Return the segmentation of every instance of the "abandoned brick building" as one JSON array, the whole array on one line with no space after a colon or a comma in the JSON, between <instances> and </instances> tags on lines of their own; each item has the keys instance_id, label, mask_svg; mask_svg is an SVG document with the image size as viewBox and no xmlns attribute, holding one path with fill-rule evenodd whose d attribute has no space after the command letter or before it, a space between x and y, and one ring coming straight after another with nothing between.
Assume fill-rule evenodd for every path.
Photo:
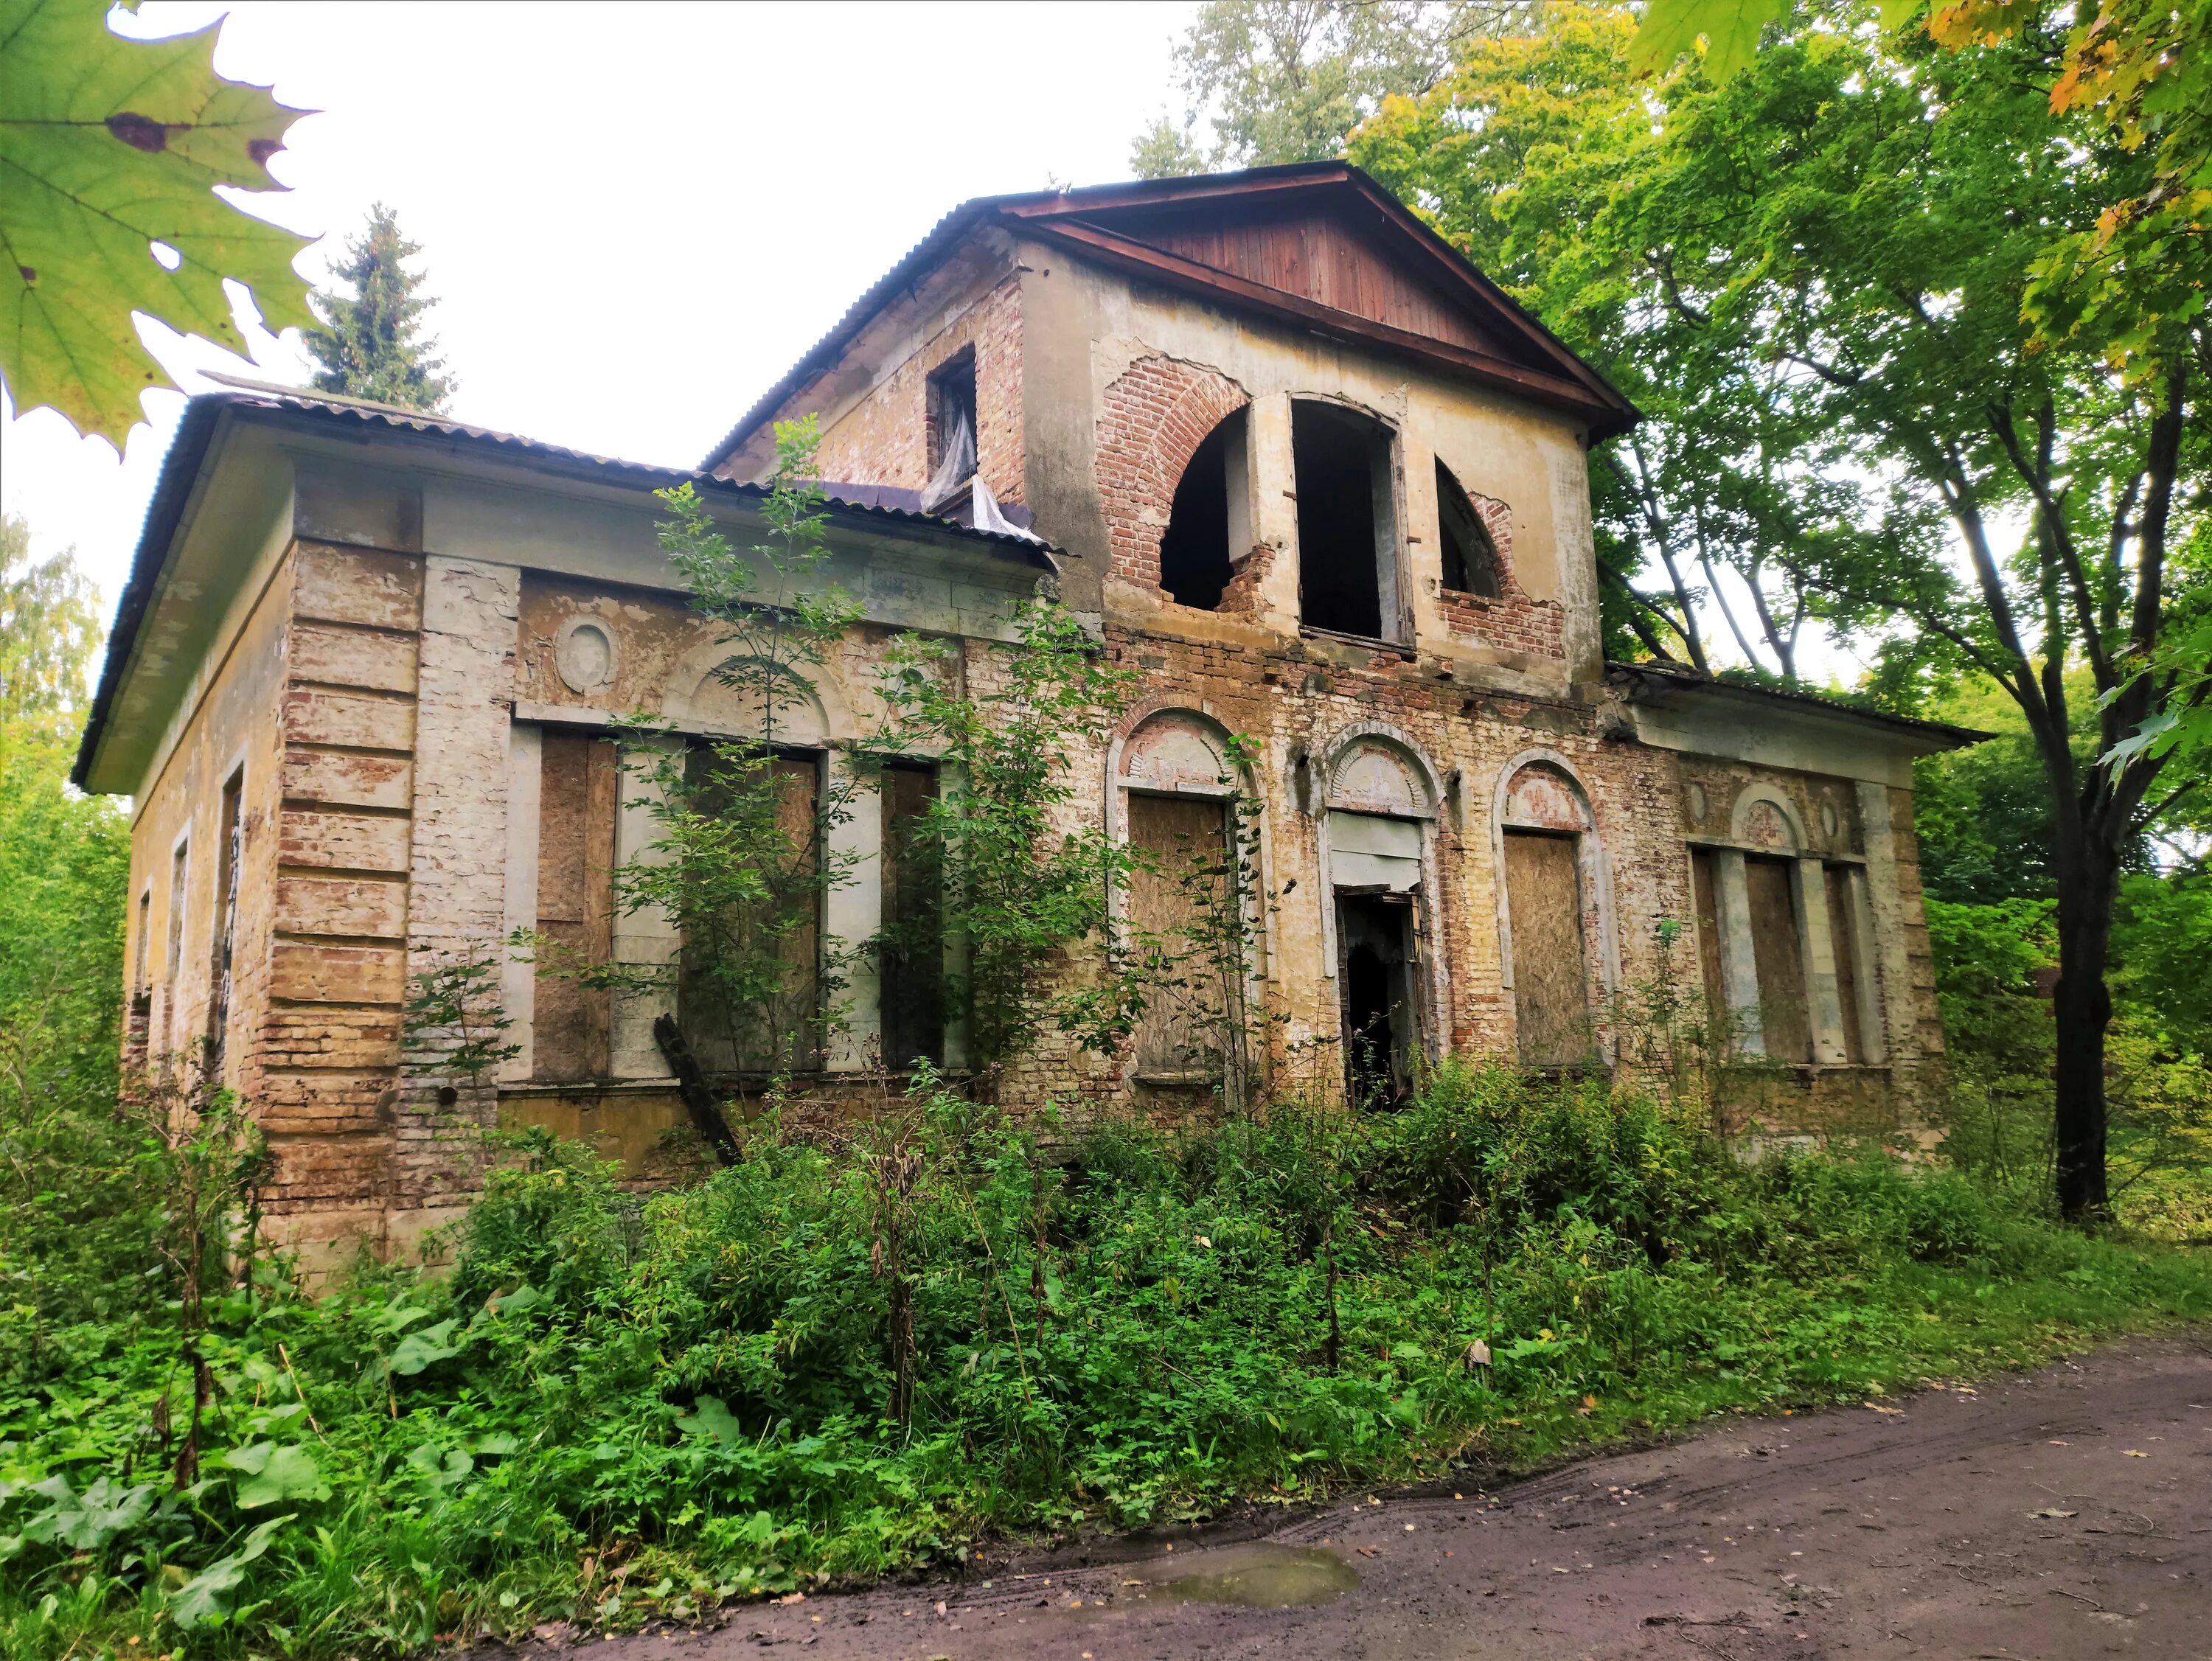
<instances>
[{"instance_id":1,"label":"abandoned brick building","mask_svg":"<svg viewBox=\"0 0 2212 1661\"><path fill-rule=\"evenodd\" d=\"M1072 757L1091 821L1149 846L1222 831L1225 736L1249 735L1267 912L1250 973L1292 1049L1361 1028L1402 1058L1458 1050L1552 1064L1606 1059L1607 1001L1676 954L1785 1085L1783 1124L1907 1123L1940 1043L1911 832L1911 761L1970 735L1602 658L1586 455L1638 419L1620 396L1370 180L1334 164L973 201L946 217L689 473L609 460L374 404L242 385L193 400L161 473L75 774L83 788L134 798L128 968L132 1045L154 1058L208 1042L276 1150L270 1208L304 1246L405 1246L465 1197L436 1082L404 1064L402 1012L412 975L533 925L619 962L669 962L680 948L665 924L610 905L609 871L653 838L645 784L614 764L610 719L642 710L678 736L732 730L716 634L692 615L655 538L656 488L694 479L739 547L752 541L778 420L818 415L836 575L866 614L826 672L793 758L820 778L877 708L874 668L896 631L931 631L982 665L1021 597L1054 592L1141 676L1141 697L1100 754ZM596 994L510 963L503 996L520 1049L498 1085L499 1113L591 1137L635 1162L681 1115L645 994ZM1158 1021L1117 1057L1047 1047L1020 1088L1174 1111L1194 1079ZM833 830L859 862L823 904L821 943L872 937L886 904L877 855L929 780L916 768ZM957 1034L917 1031L864 962L821 1071L830 1079L926 1052L959 1065Z\"/></svg>"}]
</instances>

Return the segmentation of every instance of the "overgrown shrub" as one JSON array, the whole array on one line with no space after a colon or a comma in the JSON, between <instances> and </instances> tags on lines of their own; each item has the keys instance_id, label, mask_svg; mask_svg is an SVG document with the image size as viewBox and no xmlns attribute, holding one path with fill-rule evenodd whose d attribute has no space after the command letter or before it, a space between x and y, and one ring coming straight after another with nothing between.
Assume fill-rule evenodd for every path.
<instances>
[{"instance_id":1,"label":"overgrown shrub","mask_svg":"<svg viewBox=\"0 0 2212 1661\"><path fill-rule=\"evenodd\" d=\"M2052 1336L2212 1309L2212 1274L2185 1259L2142 1256L2025 1222L1967 1178L1817 1155L1743 1164L1650 1097L1449 1064L1399 1113L1365 1117L1291 1101L1176 1136L1133 1122L1017 1125L926 1082L836 1147L753 1125L736 1166L640 1203L581 1146L526 1137L458 1229L459 1265L446 1281L370 1265L317 1302L243 1284L205 1304L205 1448L197 1475L179 1483L173 1450L192 1402L173 1307L58 1330L0 1386L0 1625L16 1648L66 1646L72 1636L207 1653L397 1654L450 1633L516 1632L550 1616L613 1627L842 1575L959 1560L975 1536L1189 1518L1242 1495L1285 1500L1439 1470L1454 1458L1516 1459L1629 1427L1668 1427L1723 1406L1850 1398L1923 1372L2033 1358Z\"/></svg>"}]
</instances>

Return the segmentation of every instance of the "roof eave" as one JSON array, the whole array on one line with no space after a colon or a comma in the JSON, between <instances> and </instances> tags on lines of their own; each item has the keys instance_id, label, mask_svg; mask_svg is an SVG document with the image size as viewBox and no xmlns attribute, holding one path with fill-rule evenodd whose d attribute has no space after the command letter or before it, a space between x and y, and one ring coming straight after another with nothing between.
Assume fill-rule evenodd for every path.
<instances>
[{"instance_id":1,"label":"roof eave","mask_svg":"<svg viewBox=\"0 0 2212 1661\"><path fill-rule=\"evenodd\" d=\"M1802 691L1747 685L1716 678L1689 669L1648 663L1607 662L1607 677L1630 680L1660 695L1716 696L1773 707L1778 705L1793 713L1878 728L1911 743L1927 755L1960 749L1990 740L1995 734L1941 722L1865 709Z\"/></svg>"}]
</instances>

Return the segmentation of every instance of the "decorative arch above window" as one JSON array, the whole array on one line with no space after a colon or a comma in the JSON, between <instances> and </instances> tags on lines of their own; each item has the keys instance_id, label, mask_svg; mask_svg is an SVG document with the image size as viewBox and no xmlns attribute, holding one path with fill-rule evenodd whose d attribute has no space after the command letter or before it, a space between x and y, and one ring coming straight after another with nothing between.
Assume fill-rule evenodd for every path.
<instances>
[{"instance_id":1,"label":"decorative arch above window","mask_svg":"<svg viewBox=\"0 0 2212 1661\"><path fill-rule=\"evenodd\" d=\"M1783 854L1793 854L1810 846L1796 806L1778 790L1769 785L1753 782L1738 795L1731 814L1730 839L1747 846Z\"/></svg>"},{"instance_id":2,"label":"decorative arch above window","mask_svg":"<svg viewBox=\"0 0 2212 1661\"><path fill-rule=\"evenodd\" d=\"M1434 819L1437 796L1428 767L1402 743L1386 734L1358 731L1343 740L1328 771L1326 805L1329 809L1415 819Z\"/></svg>"},{"instance_id":3,"label":"decorative arch above window","mask_svg":"<svg viewBox=\"0 0 2212 1661\"><path fill-rule=\"evenodd\" d=\"M1147 714L1115 746L1114 778L1121 786L1157 792L1224 797L1234 792L1234 774L1228 757L1225 730L1209 716L1189 709L1167 708Z\"/></svg>"}]
</instances>

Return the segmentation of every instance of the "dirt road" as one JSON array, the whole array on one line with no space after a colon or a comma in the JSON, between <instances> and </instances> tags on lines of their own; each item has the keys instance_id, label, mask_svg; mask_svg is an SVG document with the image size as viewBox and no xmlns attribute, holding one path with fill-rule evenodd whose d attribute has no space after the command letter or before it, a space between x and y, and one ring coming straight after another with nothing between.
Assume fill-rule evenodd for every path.
<instances>
[{"instance_id":1,"label":"dirt road","mask_svg":"<svg viewBox=\"0 0 2212 1661\"><path fill-rule=\"evenodd\" d=\"M1387 1493L1302 1516L1255 1541L1121 1543L1017 1561L987 1582L894 1587L738 1611L720 1632L592 1645L598 1661L734 1661L772 1650L823 1661L1176 1661L1252 1657L1560 1661L1633 1657L1673 1661L1808 1661L1808 1658L2212 1657L2212 1340L2120 1346L2028 1375L1801 1417L1732 1421L1676 1445L1596 1460L1492 1493Z\"/></svg>"}]
</instances>

